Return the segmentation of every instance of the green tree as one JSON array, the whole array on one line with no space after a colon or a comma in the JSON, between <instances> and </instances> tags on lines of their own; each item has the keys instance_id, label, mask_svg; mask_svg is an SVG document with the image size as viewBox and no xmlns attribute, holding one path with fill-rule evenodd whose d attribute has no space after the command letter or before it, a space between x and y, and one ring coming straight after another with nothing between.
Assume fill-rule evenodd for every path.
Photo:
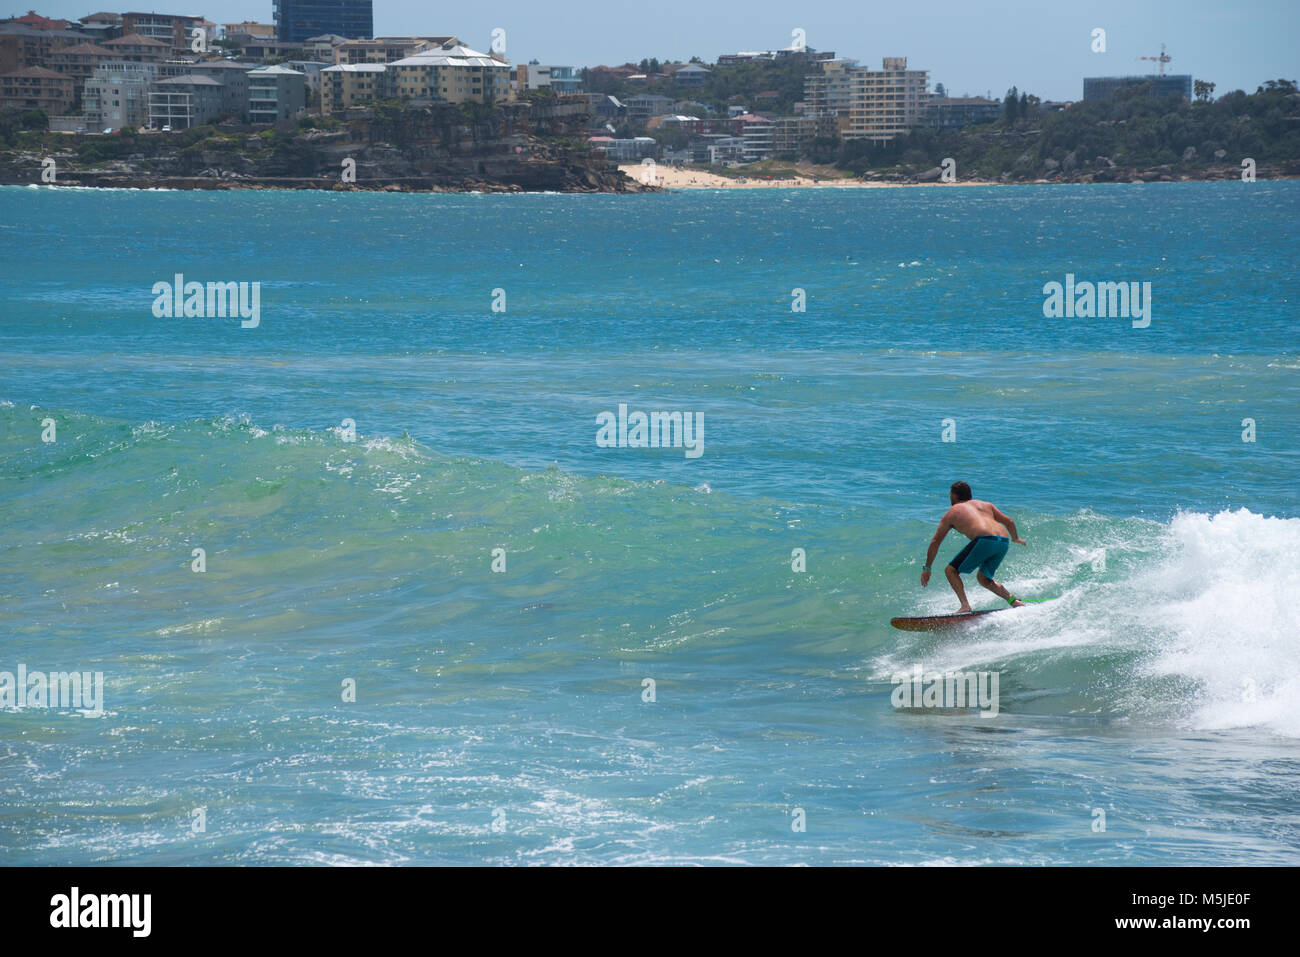
<instances>
[{"instance_id":1,"label":"green tree","mask_svg":"<svg viewBox=\"0 0 1300 957\"><path fill-rule=\"evenodd\" d=\"M1008 125L1014 125L1018 117L1019 106L1018 91L1014 86L1008 90L1004 100L1004 118Z\"/></svg>"}]
</instances>

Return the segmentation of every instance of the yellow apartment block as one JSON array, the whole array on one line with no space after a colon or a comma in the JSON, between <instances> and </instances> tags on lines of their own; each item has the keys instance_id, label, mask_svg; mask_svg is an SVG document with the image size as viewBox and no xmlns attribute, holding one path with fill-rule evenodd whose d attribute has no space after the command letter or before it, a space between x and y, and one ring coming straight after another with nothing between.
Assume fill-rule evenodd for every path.
<instances>
[{"instance_id":1,"label":"yellow apartment block","mask_svg":"<svg viewBox=\"0 0 1300 957\"><path fill-rule=\"evenodd\" d=\"M455 43L421 52L389 64L393 74L391 79L394 95L402 99L457 103L498 101L510 99L509 66L505 62Z\"/></svg>"},{"instance_id":2,"label":"yellow apartment block","mask_svg":"<svg viewBox=\"0 0 1300 957\"><path fill-rule=\"evenodd\" d=\"M321 69L321 111L326 114L368 104L391 95L388 89L388 68L383 64L341 64Z\"/></svg>"},{"instance_id":3,"label":"yellow apartment block","mask_svg":"<svg viewBox=\"0 0 1300 957\"><path fill-rule=\"evenodd\" d=\"M845 139L867 139L877 142L885 142L905 133L919 122L921 113L928 102L928 70L907 70L907 58L884 58L882 71L854 70L850 75L849 124L843 135Z\"/></svg>"}]
</instances>

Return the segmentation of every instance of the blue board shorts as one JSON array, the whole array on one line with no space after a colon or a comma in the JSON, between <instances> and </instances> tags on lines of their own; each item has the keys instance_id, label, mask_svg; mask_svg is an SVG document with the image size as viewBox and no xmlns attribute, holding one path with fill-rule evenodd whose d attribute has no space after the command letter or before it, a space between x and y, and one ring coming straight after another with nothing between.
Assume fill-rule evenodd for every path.
<instances>
[{"instance_id":1,"label":"blue board shorts","mask_svg":"<svg viewBox=\"0 0 1300 957\"><path fill-rule=\"evenodd\" d=\"M984 535L971 540L953 559L949 564L961 574L967 573L978 568L987 577L992 578L1008 550L1010 542L1009 538L1002 536Z\"/></svg>"}]
</instances>

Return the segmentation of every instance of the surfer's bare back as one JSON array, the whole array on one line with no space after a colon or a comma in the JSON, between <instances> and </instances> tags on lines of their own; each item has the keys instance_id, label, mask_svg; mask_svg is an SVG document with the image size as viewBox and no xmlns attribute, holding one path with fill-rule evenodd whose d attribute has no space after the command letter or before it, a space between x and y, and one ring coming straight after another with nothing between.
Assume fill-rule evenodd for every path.
<instances>
[{"instance_id":1,"label":"surfer's bare back","mask_svg":"<svg viewBox=\"0 0 1300 957\"><path fill-rule=\"evenodd\" d=\"M1026 542L1019 537L1014 522L990 502L973 499L969 484L959 480L950 487L950 508L944 515L930 543L921 577L922 587L927 586L931 575L931 566L942 542L950 529L954 529L972 539L945 568L945 574L960 602L958 613L971 612L960 575L978 568L977 577L979 584L1005 600L1014 608L1024 604L992 577L1008 550L1011 541L1023 546Z\"/></svg>"}]
</instances>

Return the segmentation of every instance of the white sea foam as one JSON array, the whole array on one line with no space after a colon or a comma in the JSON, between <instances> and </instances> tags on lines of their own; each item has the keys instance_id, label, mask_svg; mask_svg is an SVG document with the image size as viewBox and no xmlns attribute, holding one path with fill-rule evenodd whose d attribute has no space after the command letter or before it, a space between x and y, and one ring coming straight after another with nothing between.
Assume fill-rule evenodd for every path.
<instances>
[{"instance_id":1,"label":"white sea foam","mask_svg":"<svg viewBox=\"0 0 1300 957\"><path fill-rule=\"evenodd\" d=\"M1015 594L1061 592L1057 600L1008 615L992 615L963 629L959 640L905 641L869 663L871 679L884 681L920 660L932 672L994 667L1011 670L1030 684L1069 685L1068 691L1103 689L1110 710L1137 720L1167 722L1199 730L1254 728L1292 738L1300 734L1300 519L1267 517L1241 509L1217 514L1181 513L1166 524L1125 522L1122 529L1097 516L1081 516L1076 542L1058 548L1058 558L1036 570L1033 578L1000 577ZM931 598L933 615L949 611L953 596L942 590ZM1102 573L1089 569L1093 557L1104 547L1110 571ZM978 587L969 587L973 600L986 597Z\"/></svg>"},{"instance_id":2,"label":"white sea foam","mask_svg":"<svg viewBox=\"0 0 1300 957\"><path fill-rule=\"evenodd\" d=\"M1157 641L1144 670L1150 675L1189 678L1199 686L1190 720L1196 728L1263 727L1288 736L1300 736L1300 519L1269 518L1242 509L1213 515L1182 513L1169 524L1166 556L1133 579L1133 601L1141 602L1139 618Z\"/></svg>"}]
</instances>

